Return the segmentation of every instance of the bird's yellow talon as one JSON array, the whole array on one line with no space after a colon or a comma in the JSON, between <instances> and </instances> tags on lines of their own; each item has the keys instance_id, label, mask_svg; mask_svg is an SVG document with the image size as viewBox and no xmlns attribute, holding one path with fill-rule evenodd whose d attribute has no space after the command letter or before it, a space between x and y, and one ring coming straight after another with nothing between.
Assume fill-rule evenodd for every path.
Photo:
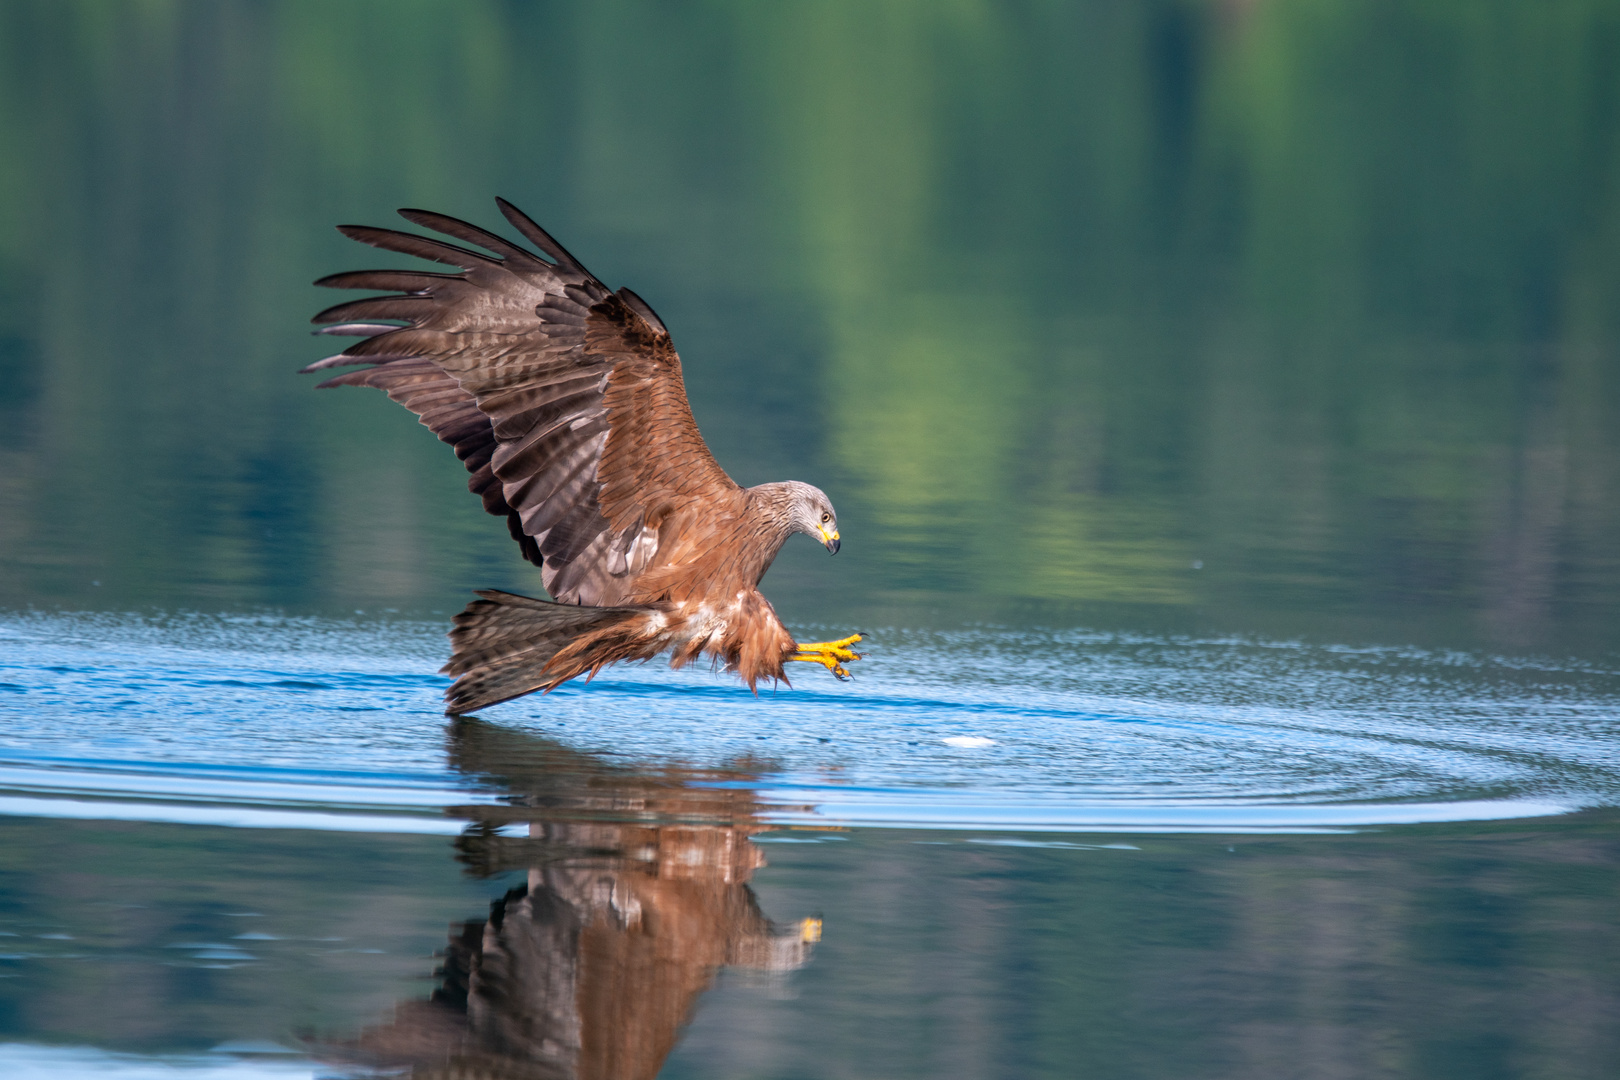
<instances>
[{"instance_id":1,"label":"bird's yellow talon","mask_svg":"<svg viewBox=\"0 0 1620 1080\"><path fill-rule=\"evenodd\" d=\"M797 649L801 652L817 652L838 649L846 649L850 646L863 640L864 634L856 633L847 637L833 641L827 642L798 644Z\"/></svg>"},{"instance_id":2,"label":"bird's yellow talon","mask_svg":"<svg viewBox=\"0 0 1620 1080\"><path fill-rule=\"evenodd\" d=\"M858 653L848 647L862 640L864 635L857 633L835 641L798 644L797 654L786 658L793 661L812 662L821 664L840 681L848 681L852 677L840 662L852 662L863 658L864 654Z\"/></svg>"}]
</instances>

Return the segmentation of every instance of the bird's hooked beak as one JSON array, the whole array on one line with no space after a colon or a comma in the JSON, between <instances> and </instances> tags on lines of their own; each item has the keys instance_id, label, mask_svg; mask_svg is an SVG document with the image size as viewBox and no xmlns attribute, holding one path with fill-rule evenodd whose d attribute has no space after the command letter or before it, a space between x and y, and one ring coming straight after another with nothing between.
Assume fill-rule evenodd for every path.
<instances>
[{"instance_id":1,"label":"bird's hooked beak","mask_svg":"<svg viewBox=\"0 0 1620 1080\"><path fill-rule=\"evenodd\" d=\"M837 554L841 545L839 534L836 530L829 533L824 529L819 529L824 545L831 554Z\"/></svg>"}]
</instances>

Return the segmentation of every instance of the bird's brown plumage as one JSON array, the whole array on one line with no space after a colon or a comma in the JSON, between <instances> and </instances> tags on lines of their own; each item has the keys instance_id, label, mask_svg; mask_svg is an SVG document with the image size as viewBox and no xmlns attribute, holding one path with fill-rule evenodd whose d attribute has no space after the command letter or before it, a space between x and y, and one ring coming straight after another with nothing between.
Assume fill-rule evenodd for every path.
<instances>
[{"instance_id":1,"label":"bird's brown plumage","mask_svg":"<svg viewBox=\"0 0 1620 1080\"><path fill-rule=\"evenodd\" d=\"M500 211L545 257L457 219L416 209L399 211L409 221L485 251L389 229L343 226L340 231L360 242L453 266L460 272L360 271L323 277L317 285L394 292L337 305L314 317L324 333L360 337L359 343L304 370L366 365L319 384L371 386L383 390L452 447L471 473L469 485L489 513L502 517L555 602L486 591L455 620L447 711L466 712L587 674L617 660L646 659L668 650L677 666L709 654L754 686L762 679L785 680L783 664L801 650L756 586L788 536L804 530L837 549L836 521L822 492L794 482L742 489L716 463L695 424L670 334L648 305L628 289L611 292L530 219L500 199Z\"/></svg>"}]
</instances>

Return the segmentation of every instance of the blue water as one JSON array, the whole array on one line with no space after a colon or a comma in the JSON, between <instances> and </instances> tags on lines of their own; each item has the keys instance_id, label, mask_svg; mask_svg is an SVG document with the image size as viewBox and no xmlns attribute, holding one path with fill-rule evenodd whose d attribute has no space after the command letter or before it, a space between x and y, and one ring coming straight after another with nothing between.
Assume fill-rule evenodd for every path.
<instances>
[{"instance_id":1,"label":"blue water","mask_svg":"<svg viewBox=\"0 0 1620 1080\"><path fill-rule=\"evenodd\" d=\"M1125 1068L1112 1049L1022 1027L1046 1009L1122 1032L1149 1075L1207 1053L1248 1069L1227 1036L1250 992L1266 1011L1294 1009L1299 977L1343 993L1372 970L1384 1033L1426 1052L1452 1038L1480 1041L1530 1000L1517 987L1552 984L1591 1010L1612 991L1601 912L1612 908L1609 808L1620 805L1620 673L1589 661L1089 631L974 628L949 633L877 629L851 684L816 676L753 696L726 674L640 665L492 709L474 732L453 730L441 713L443 625L403 620L13 613L0 621L0 815L14 894L0 905L0 1004L18 1011L0 1055L5 1076L236 1079L347 1076L305 1043L304 1025L343 1037L385 1021L396 1004L424 999L446 921L477 917L525 863L494 865L495 883L465 877L461 846L526 840L537 806L567 822L569 791L592 791L668 844L734 827L705 809L738 795L770 863L750 883L771 918L826 914L826 936L806 970L764 980L722 977L662 1076L753 1076L761 1054L787 1076L819 1053L798 1032L837 1031L841 1066L882 1060L894 1075L938 1075L948 1054L934 1032L952 1008L989 1009L1004 1018L962 1041L962 1054L1035 1041L1022 1075L1064 1075L1076 1060ZM1123 970L1153 999L1206 986L1184 1032L1156 1011L1134 1013L1107 983ZM1458 1036L1414 1003L1450 999L1482 977L1502 982ZM99 985L158 987L134 1020L80 1006ZM1345 956L1397 951L1400 961L1355 961L1309 952L1321 933L1359 942ZM1586 1076L1613 1055L1577 1040L1553 1055ZM1257 983L1242 973L1272 954L1286 958L1275 977ZM1267 931L1252 941L1230 929L1252 911ZM1458 967L1434 966L1453 940L1469 942ZM927 975L934 955L976 975ZM1524 940L1521 953L1477 943Z\"/></svg>"},{"instance_id":2,"label":"blue water","mask_svg":"<svg viewBox=\"0 0 1620 1080\"><path fill-rule=\"evenodd\" d=\"M288 1050L272 1043L261 1047L238 1047L227 1044L208 1054L170 1056L157 1060L132 1055L85 1049L66 1049L18 1044L0 1044L0 1063L4 1063L8 1080L60 1080L64 1077L89 1076L111 1077L117 1080L309 1080L320 1073L307 1062L287 1060ZM260 1052L249 1057L242 1052L256 1049Z\"/></svg>"},{"instance_id":3,"label":"blue water","mask_svg":"<svg viewBox=\"0 0 1620 1080\"><path fill-rule=\"evenodd\" d=\"M634 666L489 710L485 717L626 764L699 770L744 764L746 776L711 781L754 789L777 823L1070 830L1307 830L1548 815L1620 803L1615 734L1620 708L1620 675L1595 665L1387 648L1329 648L1289 642L1160 638L1109 633L985 629L949 633L877 632L852 684L815 677L754 697L724 673ZM9 718L0 741L0 813L362 831L456 832L442 808L491 798L480 778L454 772L442 753L442 628L433 624L219 616L145 617L13 615L0 622L0 704Z\"/></svg>"}]
</instances>

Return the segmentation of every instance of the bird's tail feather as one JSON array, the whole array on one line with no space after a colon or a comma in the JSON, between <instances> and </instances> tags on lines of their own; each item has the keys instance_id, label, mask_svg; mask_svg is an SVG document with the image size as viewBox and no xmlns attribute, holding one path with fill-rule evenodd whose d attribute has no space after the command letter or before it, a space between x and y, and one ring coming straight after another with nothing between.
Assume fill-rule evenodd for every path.
<instances>
[{"instance_id":1,"label":"bird's tail feather","mask_svg":"<svg viewBox=\"0 0 1620 1080\"><path fill-rule=\"evenodd\" d=\"M623 645L642 636L634 632L655 609L644 607L598 607L561 604L493 590L479 590L477 599L453 619L452 656L440 673L458 677L445 694L447 715L468 713L539 690L548 690L588 669L593 670L614 659L630 658ZM619 645L610 657L599 649L578 648L586 637L600 639L603 646ZM557 664L552 663L564 649L570 653Z\"/></svg>"}]
</instances>

